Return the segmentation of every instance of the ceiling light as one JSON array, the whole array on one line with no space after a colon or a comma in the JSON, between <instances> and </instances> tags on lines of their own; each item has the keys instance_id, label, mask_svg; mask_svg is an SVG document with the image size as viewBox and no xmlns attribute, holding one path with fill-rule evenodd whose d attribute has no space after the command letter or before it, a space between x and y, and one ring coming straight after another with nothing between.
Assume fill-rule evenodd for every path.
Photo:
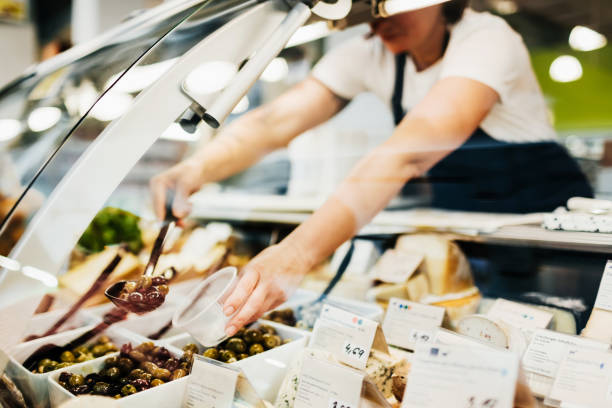
<instances>
[{"instance_id":1,"label":"ceiling light","mask_svg":"<svg viewBox=\"0 0 612 408\"><path fill-rule=\"evenodd\" d=\"M19 135L22 129L22 125L20 121L13 119L0 119L0 142L4 142L12 139Z\"/></svg>"},{"instance_id":2,"label":"ceiling light","mask_svg":"<svg viewBox=\"0 0 612 408\"><path fill-rule=\"evenodd\" d=\"M605 47L607 44L607 40L605 36L587 27L581 26L577 26L572 29L569 38L569 43L572 48L579 51L593 51Z\"/></svg>"},{"instance_id":3,"label":"ceiling light","mask_svg":"<svg viewBox=\"0 0 612 408\"><path fill-rule=\"evenodd\" d=\"M122 71L112 76L106 83L104 89L109 89L112 85L113 90L126 93L133 93L141 91L149 86L158 79L180 59L177 57L152 64L137 66L130 69L126 72ZM118 82L113 87L113 84L118 80ZM122 74L123 76L119 78Z\"/></svg>"},{"instance_id":4,"label":"ceiling light","mask_svg":"<svg viewBox=\"0 0 612 408\"><path fill-rule=\"evenodd\" d=\"M117 92L113 89L102 97L93 107L90 112L90 115L94 118L104 122L111 121L119 117L129 109L133 102L133 97L127 93Z\"/></svg>"},{"instance_id":5,"label":"ceiling light","mask_svg":"<svg viewBox=\"0 0 612 408\"><path fill-rule=\"evenodd\" d=\"M550 77L555 81L564 83L576 81L582 77L583 73L582 65L576 57L568 55L557 57L551 64L549 71Z\"/></svg>"},{"instance_id":6,"label":"ceiling light","mask_svg":"<svg viewBox=\"0 0 612 408\"><path fill-rule=\"evenodd\" d=\"M30 266L24 266L21 270L24 275L33 279L37 280L41 282L45 285L51 287L58 287L58 281L56 277L50 273L34 267Z\"/></svg>"},{"instance_id":7,"label":"ceiling light","mask_svg":"<svg viewBox=\"0 0 612 408\"><path fill-rule=\"evenodd\" d=\"M239 114L243 113L247 111L250 105L248 97L245 95L238 103L231 113L234 114Z\"/></svg>"},{"instance_id":8,"label":"ceiling light","mask_svg":"<svg viewBox=\"0 0 612 408\"><path fill-rule=\"evenodd\" d=\"M211 61L202 64L189 73L185 81L184 85L187 91L202 95L211 94L220 91L225 88L234 77L238 71L238 67L234 63L223 61Z\"/></svg>"},{"instance_id":9,"label":"ceiling light","mask_svg":"<svg viewBox=\"0 0 612 408\"><path fill-rule=\"evenodd\" d=\"M56 107L41 107L33 110L28 117L27 122L30 129L35 132L41 132L47 130L57 124L61 117L61 110Z\"/></svg>"},{"instance_id":10,"label":"ceiling light","mask_svg":"<svg viewBox=\"0 0 612 408\"><path fill-rule=\"evenodd\" d=\"M282 80L286 78L289 72L288 62L283 57L277 57L272 60L261 75L261 80L268 82L277 82Z\"/></svg>"}]
</instances>

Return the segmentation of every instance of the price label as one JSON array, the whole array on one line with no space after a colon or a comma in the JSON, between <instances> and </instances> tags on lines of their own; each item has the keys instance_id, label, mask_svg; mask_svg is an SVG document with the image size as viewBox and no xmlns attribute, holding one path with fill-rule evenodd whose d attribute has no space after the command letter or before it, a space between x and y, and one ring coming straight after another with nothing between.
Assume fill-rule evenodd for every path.
<instances>
[{"instance_id":1,"label":"price label","mask_svg":"<svg viewBox=\"0 0 612 408\"><path fill-rule=\"evenodd\" d=\"M549 324L553 317L552 313L533 307L527 306L520 303L510 301L503 299L497 299L492 307L487 314L489 318L500 321L523 330L530 339L536 329L545 329Z\"/></svg>"},{"instance_id":2,"label":"price label","mask_svg":"<svg viewBox=\"0 0 612 408\"><path fill-rule=\"evenodd\" d=\"M355 408L355 406L346 403L342 401L338 401L338 400L334 398L330 398L328 408Z\"/></svg>"},{"instance_id":3,"label":"price label","mask_svg":"<svg viewBox=\"0 0 612 408\"><path fill-rule=\"evenodd\" d=\"M228 366L198 355L194 355L194 361L183 401L183 408L232 408L238 379L240 372Z\"/></svg>"},{"instance_id":4,"label":"price label","mask_svg":"<svg viewBox=\"0 0 612 408\"><path fill-rule=\"evenodd\" d=\"M595 304L594 307L602 310L612 311L612 260L608 260L602 276L602 277Z\"/></svg>"},{"instance_id":5,"label":"price label","mask_svg":"<svg viewBox=\"0 0 612 408\"><path fill-rule=\"evenodd\" d=\"M390 344L407 349L412 350L416 344L423 341L427 342L430 341L433 334L433 329L439 327L442 323L445 313L445 309L441 307L421 304L396 298L391 298L382 328L386 338Z\"/></svg>"},{"instance_id":6,"label":"price label","mask_svg":"<svg viewBox=\"0 0 612 408\"><path fill-rule=\"evenodd\" d=\"M310 347L331 351L342 362L358 369L365 369L367 360L369 356L378 328L378 323L369 319L354 314L329 305L325 305L321 313L320 318L316 321L310 343Z\"/></svg>"}]
</instances>

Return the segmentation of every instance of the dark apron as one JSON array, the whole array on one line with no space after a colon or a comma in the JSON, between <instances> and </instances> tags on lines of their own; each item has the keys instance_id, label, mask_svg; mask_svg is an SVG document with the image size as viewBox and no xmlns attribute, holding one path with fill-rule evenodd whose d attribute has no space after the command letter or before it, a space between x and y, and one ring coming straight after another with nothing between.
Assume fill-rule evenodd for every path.
<instances>
[{"instance_id":1,"label":"dark apron","mask_svg":"<svg viewBox=\"0 0 612 408\"><path fill-rule=\"evenodd\" d=\"M574 159L570 156L564 147L554 141L525 143L512 143L496 140L479 128L470 137L464 144L437 163L427 174L427 180L431 187L432 197L432 207L452 210L488 212L519 213L550 211L565 204L569 198L574 196L593 197L593 191ZM406 54L396 55L396 74L392 105L395 123L397 126L405 115L401 102Z\"/></svg>"}]
</instances>

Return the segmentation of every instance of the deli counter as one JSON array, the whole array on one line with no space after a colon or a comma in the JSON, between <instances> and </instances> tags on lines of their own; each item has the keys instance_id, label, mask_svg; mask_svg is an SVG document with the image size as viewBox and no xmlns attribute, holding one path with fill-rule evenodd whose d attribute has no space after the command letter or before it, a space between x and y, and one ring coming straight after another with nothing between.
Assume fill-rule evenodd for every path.
<instances>
[{"instance_id":1,"label":"deli counter","mask_svg":"<svg viewBox=\"0 0 612 408\"><path fill-rule=\"evenodd\" d=\"M186 0L166 3L138 15L96 38L35 66L0 91L0 332L0 369L2 373L0 405L20 407L73 407L88 399L103 406L322 407L416 407L437 406L476 407L599 406L609 399L612 333L612 260L612 202L575 198L555 212L531 214L469 213L428 208L424 192L398 198L325 261L315 267L284 303L229 338L210 339L226 321L203 303L209 290L215 306L235 282L240 270L258 253L281 240L322 205L329 192L321 182L297 185L296 175L318 172L321 163L295 160L296 151L269 157L247 172L191 195L192 214L184 220L156 220L150 199L149 180L211 140L220 127L281 92L269 79L280 71L295 83L308 74L309 62L323 53L322 39L354 30L373 18L392 13L392 7L418 8L400 0L345 1L229 0ZM150 310L113 308L107 289L120 282L122 300L142 298L161 302ZM581 401L572 390L580 387L579 365L600 361L602 373L588 370L592 399ZM334 178L346 157L339 154L338 164L321 177Z\"/></svg>"}]
</instances>

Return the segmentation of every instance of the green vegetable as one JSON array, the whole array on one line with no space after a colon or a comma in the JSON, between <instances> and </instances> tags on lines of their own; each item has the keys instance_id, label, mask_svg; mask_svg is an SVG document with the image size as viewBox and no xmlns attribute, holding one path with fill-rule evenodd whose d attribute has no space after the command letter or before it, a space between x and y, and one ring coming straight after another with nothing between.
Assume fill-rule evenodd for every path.
<instances>
[{"instance_id":1,"label":"green vegetable","mask_svg":"<svg viewBox=\"0 0 612 408\"><path fill-rule=\"evenodd\" d=\"M81 237L78 243L82 248L92 252L99 252L103 250L105 246L114 244L123 243L127 244L128 250L134 253L139 252L142 248L143 244L142 242L141 231L138 225L139 219L136 215L120 209L111 207L106 207L99 212L94 218Z\"/></svg>"}]
</instances>

